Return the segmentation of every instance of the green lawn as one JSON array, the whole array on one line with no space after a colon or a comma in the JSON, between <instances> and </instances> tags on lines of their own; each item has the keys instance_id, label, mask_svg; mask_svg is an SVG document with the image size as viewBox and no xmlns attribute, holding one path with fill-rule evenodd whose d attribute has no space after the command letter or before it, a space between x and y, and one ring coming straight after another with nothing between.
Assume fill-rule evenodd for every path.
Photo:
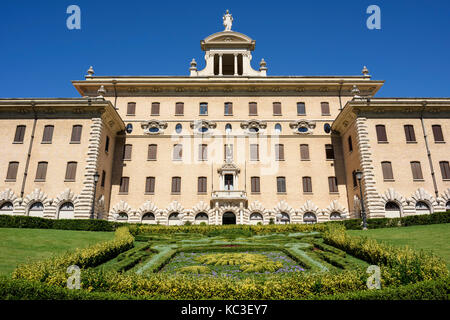
<instances>
[{"instance_id":1,"label":"green lawn","mask_svg":"<svg viewBox=\"0 0 450 320\"><path fill-rule=\"evenodd\" d=\"M38 229L0 228L0 274L10 274L18 264L26 262L30 260L38 260L62 253L70 249L86 247L95 243L109 240L114 237L114 232L100 232L78 231L62 230Z\"/></svg>"},{"instance_id":2,"label":"green lawn","mask_svg":"<svg viewBox=\"0 0 450 320\"><path fill-rule=\"evenodd\" d=\"M448 268L450 269L450 223L445 224L439 224L418 226L414 226L394 228L387 228L368 230L348 230L348 234L360 236L363 235L394 245L407 245L414 249L423 249L427 251L432 251L446 260Z\"/></svg>"}]
</instances>

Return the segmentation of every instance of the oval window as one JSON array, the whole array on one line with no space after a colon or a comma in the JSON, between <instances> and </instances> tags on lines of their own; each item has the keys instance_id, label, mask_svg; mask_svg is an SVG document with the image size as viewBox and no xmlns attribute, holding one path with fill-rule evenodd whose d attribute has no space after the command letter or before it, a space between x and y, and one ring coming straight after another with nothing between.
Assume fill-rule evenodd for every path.
<instances>
[{"instance_id":1,"label":"oval window","mask_svg":"<svg viewBox=\"0 0 450 320\"><path fill-rule=\"evenodd\" d=\"M157 127L151 127L150 129L149 127L149 132L154 133L155 133L159 132L159 128Z\"/></svg>"},{"instance_id":2,"label":"oval window","mask_svg":"<svg viewBox=\"0 0 450 320\"><path fill-rule=\"evenodd\" d=\"M330 133L331 131L331 127L329 123L325 123L324 126L324 130L326 133Z\"/></svg>"},{"instance_id":3,"label":"oval window","mask_svg":"<svg viewBox=\"0 0 450 320\"><path fill-rule=\"evenodd\" d=\"M127 124L126 128L126 132L130 134L130 132L131 134L133 130L133 126L130 122L129 124Z\"/></svg>"},{"instance_id":4,"label":"oval window","mask_svg":"<svg viewBox=\"0 0 450 320\"><path fill-rule=\"evenodd\" d=\"M206 127L200 127L198 130L199 132L204 133L208 131L208 128Z\"/></svg>"},{"instance_id":5,"label":"oval window","mask_svg":"<svg viewBox=\"0 0 450 320\"><path fill-rule=\"evenodd\" d=\"M299 127L298 130L298 132L300 132L304 133L308 131L308 128L306 127Z\"/></svg>"},{"instance_id":6,"label":"oval window","mask_svg":"<svg viewBox=\"0 0 450 320\"><path fill-rule=\"evenodd\" d=\"M175 129L177 134L181 133L182 129L182 125L181 124L177 124Z\"/></svg>"},{"instance_id":7,"label":"oval window","mask_svg":"<svg viewBox=\"0 0 450 320\"><path fill-rule=\"evenodd\" d=\"M259 128L255 127L253 127L249 129L249 132L255 133L259 132Z\"/></svg>"}]
</instances>

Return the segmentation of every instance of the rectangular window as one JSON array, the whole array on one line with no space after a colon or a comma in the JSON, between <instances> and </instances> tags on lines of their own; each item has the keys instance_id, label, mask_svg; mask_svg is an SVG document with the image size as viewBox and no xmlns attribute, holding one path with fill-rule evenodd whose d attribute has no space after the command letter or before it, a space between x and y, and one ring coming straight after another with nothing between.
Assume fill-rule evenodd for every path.
<instances>
[{"instance_id":1,"label":"rectangular window","mask_svg":"<svg viewBox=\"0 0 450 320\"><path fill-rule=\"evenodd\" d=\"M24 125L18 125L16 128L16 130L14 140L13 142L16 143L23 143L25 132L26 126Z\"/></svg>"},{"instance_id":2,"label":"rectangular window","mask_svg":"<svg viewBox=\"0 0 450 320\"><path fill-rule=\"evenodd\" d=\"M421 166L420 162L416 161L412 161L414 162L411 162L411 171L412 169L413 180L423 180L423 176L421 168Z\"/></svg>"},{"instance_id":3,"label":"rectangular window","mask_svg":"<svg viewBox=\"0 0 450 320\"><path fill-rule=\"evenodd\" d=\"M122 194L128 193L129 187L129 177L121 177L119 193L124 193Z\"/></svg>"},{"instance_id":4,"label":"rectangular window","mask_svg":"<svg viewBox=\"0 0 450 320\"><path fill-rule=\"evenodd\" d=\"M406 140L408 142L416 142L416 139L413 125L405 125L404 128Z\"/></svg>"},{"instance_id":5,"label":"rectangular window","mask_svg":"<svg viewBox=\"0 0 450 320\"><path fill-rule=\"evenodd\" d=\"M105 185L106 177L106 173L103 169L102 174L101 183L101 187L104 187Z\"/></svg>"},{"instance_id":6,"label":"rectangular window","mask_svg":"<svg viewBox=\"0 0 450 320\"><path fill-rule=\"evenodd\" d=\"M228 160L233 160L233 144L225 144L224 147L224 158L225 160L230 159Z\"/></svg>"},{"instance_id":7,"label":"rectangular window","mask_svg":"<svg viewBox=\"0 0 450 320\"><path fill-rule=\"evenodd\" d=\"M259 159L259 145L257 144L250 144L250 160L253 161L258 161Z\"/></svg>"},{"instance_id":8,"label":"rectangular window","mask_svg":"<svg viewBox=\"0 0 450 320\"><path fill-rule=\"evenodd\" d=\"M279 102L274 102L273 105L273 115L282 115L281 107L281 103Z\"/></svg>"},{"instance_id":9,"label":"rectangular window","mask_svg":"<svg viewBox=\"0 0 450 320\"><path fill-rule=\"evenodd\" d=\"M7 174L6 179L8 181L16 181L17 175L18 170L19 162L10 162L8 166Z\"/></svg>"},{"instance_id":10,"label":"rectangular window","mask_svg":"<svg viewBox=\"0 0 450 320\"><path fill-rule=\"evenodd\" d=\"M327 102L321 102L321 111L323 116L326 115L330 115L330 110L329 103Z\"/></svg>"},{"instance_id":11,"label":"rectangular window","mask_svg":"<svg viewBox=\"0 0 450 320\"><path fill-rule=\"evenodd\" d=\"M355 169L352 173L352 177L353 185L354 188L357 187L357 180L356 173Z\"/></svg>"},{"instance_id":12,"label":"rectangular window","mask_svg":"<svg viewBox=\"0 0 450 320\"><path fill-rule=\"evenodd\" d=\"M136 105L136 103L134 102L129 102L127 105L127 115L135 115Z\"/></svg>"},{"instance_id":13,"label":"rectangular window","mask_svg":"<svg viewBox=\"0 0 450 320\"><path fill-rule=\"evenodd\" d=\"M255 102L250 102L249 105L249 115L254 116L252 115L257 115L257 103Z\"/></svg>"},{"instance_id":14,"label":"rectangular window","mask_svg":"<svg viewBox=\"0 0 450 320\"><path fill-rule=\"evenodd\" d=\"M155 177L146 177L145 193L150 194L154 194L155 190Z\"/></svg>"},{"instance_id":15,"label":"rectangular window","mask_svg":"<svg viewBox=\"0 0 450 320\"><path fill-rule=\"evenodd\" d=\"M284 160L284 145L282 144L276 144L275 147L275 159L279 161L282 160L280 161Z\"/></svg>"},{"instance_id":16,"label":"rectangular window","mask_svg":"<svg viewBox=\"0 0 450 320\"><path fill-rule=\"evenodd\" d=\"M157 146L156 144L152 144L148 146L148 160L157 160Z\"/></svg>"},{"instance_id":17,"label":"rectangular window","mask_svg":"<svg viewBox=\"0 0 450 320\"><path fill-rule=\"evenodd\" d=\"M37 168L36 176L35 181L45 181L46 177L48 163L46 162L39 162Z\"/></svg>"},{"instance_id":18,"label":"rectangular window","mask_svg":"<svg viewBox=\"0 0 450 320\"><path fill-rule=\"evenodd\" d=\"M303 192L306 193L312 193L312 184L311 177L304 177L302 178L303 188Z\"/></svg>"},{"instance_id":19,"label":"rectangular window","mask_svg":"<svg viewBox=\"0 0 450 320\"><path fill-rule=\"evenodd\" d=\"M207 178L205 177L198 177L198 193L206 193L207 191Z\"/></svg>"},{"instance_id":20,"label":"rectangular window","mask_svg":"<svg viewBox=\"0 0 450 320\"><path fill-rule=\"evenodd\" d=\"M353 150L352 142L352 138L350 135L348 138L348 144L349 152L352 152Z\"/></svg>"},{"instance_id":21,"label":"rectangular window","mask_svg":"<svg viewBox=\"0 0 450 320\"><path fill-rule=\"evenodd\" d=\"M385 161L381 163L383 176L384 180L392 180L394 179L393 174L391 162Z\"/></svg>"},{"instance_id":22,"label":"rectangular window","mask_svg":"<svg viewBox=\"0 0 450 320\"><path fill-rule=\"evenodd\" d=\"M277 177L277 192L280 193L286 193L286 181L285 177Z\"/></svg>"},{"instance_id":23,"label":"rectangular window","mask_svg":"<svg viewBox=\"0 0 450 320\"><path fill-rule=\"evenodd\" d=\"M332 144L327 144L325 145L326 159L329 160L334 160L334 150Z\"/></svg>"},{"instance_id":24,"label":"rectangular window","mask_svg":"<svg viewBox=\"0 0 450 320\"><path fill-rule=\"evenodd\" d=\"M440 164L440 167L443 181L444 180L450 180L450 169L449 162L447 161L442 161L438 164Z\"/></svg>"},{"instance_id":25,"label":"rectangular window","mask_svg":"<svg viewBox=\"0 0 450 320\"><path fill-rule=\"evenodd\" d=\"M82 127L81 125L74 125L72 129L72 132L71 139L70 143L80 143L81 139Z\"/></svg>"},{"instance_id":26,"label":"rectangular window","mask_svg":"<svg viewBox=\"0 0 450 320\"><path fill-rule=\"evenodd\" d=\"M201 103L200 102L200 106L199 109L200 107L199 114L202 115L207 115L208 113L208 103L203 103L205 102Z\"/></svg>"},{"instance_id":27,"label":"rectangular window","mask_svg":"<svg viewBox=\"0 0 450 320\"><path fill-rule=\"evenodd\" d=\"M131 160L132 149L132 145L128 144L126 144L124 145L123 154L123 160Z\"/></svg>"},{"instance_id":28,"label":"rectangular window","mask_svg":"<svg viewBox=\"0 0 450 320\"><path fill-rule=\"evenodd\" d=\"M230 102L226 102L224 105L224 115L233 115L233 104Z\"/></svg>"},{"instance_id":29,"label":"rectangular window","mask_svg":"<svg viewBox=\"0 0 450 320\"><path fill-rule=\"evenodd\" d=\"M110 139L109 136L106 136L105 148L105 152L108 152L109 150Z\"/></svg>"},{"instance_id":30,"label":"rectangular window","mask_svg":"<svg viewBox=\"0 0 450 320\"><path fill-rule=\"evenodd\" d=\"M331 193L338 193L337 178L335 177L328 177L329 191Z\"/></svg>"},{"instance_id":31,"label":"rectangular window","mask_svg":"<svg viewBox=\"0 0 450 320\"><path fill-rule=\"evenodd\" d=\"M377 138L378 142L386 142L388 141L387 138L386 130L384 125L376 125L376 130Z\"/></svg>"},{"instance_id":32,"label":"rectangular window","mask_svg":"<svg viewBox=\"0 0 450 320\"><path fill-rule=\"evenodd\" d=\"M301 144L300 147L300 156L301 160L310 160L309 149L309 145L307 144Z\"/></svg>"},{"instance_id":33,"label":"rectangular window","mask_svg":"<svg viewBox=\"0 0 450 320\"><path fill-rule=\"evenodd\" d=\"M198 157L199 161L206 161L207 159L207 145L205 144L201 144L200 143L198 152Z\"/></svg>"},{"instance_id":34,"label":"rectangular window","mask_svg":"<svg viewBox=\"0 0 450 320\"><path fill-rule=\"evenodd\" d=\"M67 165L66 170L65 181L75 181L76 176L77 162L68 162Z\"/></svg>"},{"instance_id":35,"label":"rectangular window","mask_svg":"<svg viewBox=\"0 0 450 320\"><path fill-rule=\"evenodd\" d=\"M152 102L151 107L151 116L159 116L160 114L160 103L158 102Z\"/></svg>"},{"instance_id":36,"label":"rectangular window","mask_svg":"<svg viewBox=\"0 0 450 320\"><path fill-rule=\"evenodd\" d=\"M254 193L260 193L260 177L251 177L251 192Z\"/></svg>"},{"instance_id":37,"label":"rectangular window","mask_svg":"<svg viewBox=\"0 0 450 320\"><path fill-rule=\"evenodd\" d=\"M171 192L174 193L180 193L181 187L181 177L172 177L172 185Z\"/></svg>"},{"instance_id":38,"label":"rectangular window","mask_svg":"<svg viewBox=\"0 0 450 320\"><path fill-rule=\"evenodd\" d=\"M297 114L300 115L306 115L306 111L305 104L304 102L298 102L297 105Z\"/></svg>"},{"instance_id":39,"label":"rectangular window","mask_svg":"<svg viewBox=\"0 0 450 320\"><path fill-rule=\"evenodd\" d=\"M444 139L442 130L440 125L433 125L432 128L433 133L435 142L444 142Z\"/></svg>"},{"instance_id":40,"label":"rectangular window","mask_svg":"<svg viewBox=\"0 0 450 320\"><path fill-rule=\"evenodd\" d=\"M175 144L173 148L173 160L182 160L182 145L180 144Z\"/></svg>"},{"instance_id":41,"label":"rectangular window","mask_svg":"<svg viewBox=\"0 0 450 320\"><path fill-rule=\"evenodd\" d=\"M54 127L53 125L46 125L44 128L43 136L42 141L42 143L52 143L52 139L53 135Z\"/></svg>"},{"instance_id":42,"label":"rectangular window","mask_svg":"<svg viewBox=\"0 0 450 320\"><path fill-rule=\"evenodd\" d=\"M175 115L184 115L184 103L182 102L177 102L176 104L175 111Z\"/></svg>"}]
</instances>

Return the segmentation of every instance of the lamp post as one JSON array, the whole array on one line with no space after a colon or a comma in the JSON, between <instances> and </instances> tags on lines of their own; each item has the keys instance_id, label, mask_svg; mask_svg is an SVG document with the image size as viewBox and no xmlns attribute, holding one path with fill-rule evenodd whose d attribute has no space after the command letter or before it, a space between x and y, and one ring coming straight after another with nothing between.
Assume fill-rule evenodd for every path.
<instances>
[{"instance_id":1,"label":"lamp post","mask_svg":"<svg viewBox=\"0 0 450 320\"><path fill-rule=\"evenodd\" d=\"M96 171L93 177L94 177L94 189L93 200L91 208L91 214L90 218L93 219L94 219L95 201L96 195L96 191L97 183L99 179L99 175Z\"/></svg>"},{"instance_id":2,"label":"lamp post","mask_svg":"<svg viewBox=\"0 0 450 320\"><path fill-rule=\"evenodd\" d=\"M360 197L361 213L363 221L363 230L367 230L366 215L364 205L362 189L361 181L363 176L363 174L361 171L357 170L355 173L357 179L359 184L360 192Z\"/></svg>"}]
</instances>

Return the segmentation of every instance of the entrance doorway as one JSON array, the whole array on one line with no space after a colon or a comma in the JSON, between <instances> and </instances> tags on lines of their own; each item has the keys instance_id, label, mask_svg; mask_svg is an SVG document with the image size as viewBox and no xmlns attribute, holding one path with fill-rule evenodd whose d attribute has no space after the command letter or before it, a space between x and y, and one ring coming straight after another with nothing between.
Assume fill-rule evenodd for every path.
<instances>
[{"instance_id":1,"label":"entrance doorway","mask_svg":"<svg viewBox=\"0 0 450 320\"><path fill-rule=\"evenodd\" d=\"M236 215L232 212L225 212L222 217L222 223L223 225L232 224L236 224Z\"/></svg>"}]
</instances>

